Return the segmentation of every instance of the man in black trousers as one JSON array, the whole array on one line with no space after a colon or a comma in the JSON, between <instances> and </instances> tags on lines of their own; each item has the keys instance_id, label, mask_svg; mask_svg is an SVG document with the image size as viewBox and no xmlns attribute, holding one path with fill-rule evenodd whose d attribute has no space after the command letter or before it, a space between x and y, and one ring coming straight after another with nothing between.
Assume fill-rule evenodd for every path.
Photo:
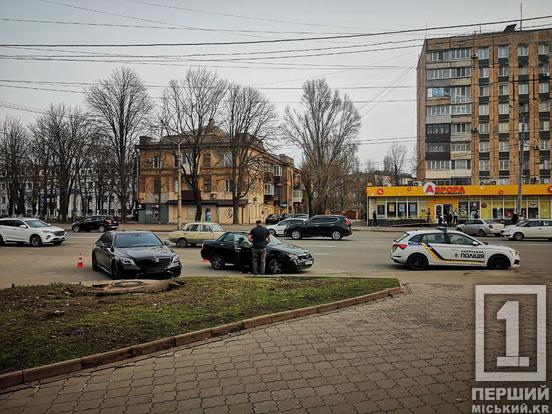
<instances>
[{"instance_id":1,"label":"man in black trousers","mask_svg":"<svg viewBox=\"0 0 552 414\"><path fill-rule=\"evenodd\" d=\"M256 226L250 232L248 238L253 244L252 251L252 270L254 275L260 274L264 276L265 272L267 251L266 247L271 239L270 233L263 225L261 220L256 220Z\"/></svg>"}]
</instances>

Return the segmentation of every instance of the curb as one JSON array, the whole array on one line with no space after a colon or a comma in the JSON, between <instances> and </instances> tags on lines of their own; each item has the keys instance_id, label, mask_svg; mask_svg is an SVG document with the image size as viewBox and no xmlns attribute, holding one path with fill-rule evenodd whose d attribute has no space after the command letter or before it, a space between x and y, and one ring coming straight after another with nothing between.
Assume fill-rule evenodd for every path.
<instances>
[{"instance_id":1,"label":"curb","mask_svg":"<svg viewBox=\"0 0 552 414\"><path fill-rule=\"evenodd\" d=\"M0 375L0 389L61 375L141 356L154 353L175 347L192 344L214 337L224 336L231 333L314 314L320 314L397 295L404 292L401 287L395 287L373 293L329 303L264 315L197 331L187 333L115 350L51 364L17 371Z\"/></svg>"}]
</instances>

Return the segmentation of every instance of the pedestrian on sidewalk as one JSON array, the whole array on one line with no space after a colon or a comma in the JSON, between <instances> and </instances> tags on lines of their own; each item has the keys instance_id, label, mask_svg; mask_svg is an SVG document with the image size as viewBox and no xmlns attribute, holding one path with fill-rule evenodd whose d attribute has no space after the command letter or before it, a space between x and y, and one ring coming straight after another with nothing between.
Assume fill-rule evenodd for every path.
<instances>
[{"instance_id":1,"label":"pedestrian on sidewalk","mask_svg":"<svg viewBox=\"0 0 552 414\"><path fill-rule=\"evenodd\" d=\"M455 209L453 213L453 224L458 224L459 215L458 210L459 209Z\"/></svg>"},{"instance_id":2,"label":"pedestrian on sidewalk","mask_svg":"<svg viewBox=\"0 0 552 414\"><path fill-rule=\"evenodd\" d=\"M379 225L378 224L377 219L377 214L375 210L374 210L372 215L373 221L372 225L375 226Z\"/></svg>"},{"instance_id":3,"label":"pedestrian on sidewalk","mask_svg":"<svg viewBox=\"0 0 552 414\"><path fill-rule=\"evenodd\" d=\"M519 219L518 213L515 210L512 215L511 220L512 225L516 225L518 223Z\"/></svg>"},{"instance_id":4,"label":"pedestrian on sidewalk","mask_svg":"<svg viewBox=\"0 0 552 414\"><path fill-rule=\"evenodd\" d=\"M248 239L253 243L252 252L252 270L254 275L260 274L264 276L265 272L267 251L266 247L271 240L271 236L268 230L263 225L261 220L256 220L256 226L249 232Z\"/></svg>"}]
</instances>

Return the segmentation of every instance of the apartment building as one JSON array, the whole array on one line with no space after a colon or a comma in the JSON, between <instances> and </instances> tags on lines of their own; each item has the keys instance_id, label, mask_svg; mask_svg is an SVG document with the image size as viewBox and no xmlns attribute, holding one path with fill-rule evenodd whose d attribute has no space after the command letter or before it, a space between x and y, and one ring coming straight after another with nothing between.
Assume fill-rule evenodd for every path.
<instances>
[{"instance_id":1,"label":"apartment building","mask_svg":"<svg viewBox=\"0 0 552 414\"><path fill-rule=\"evenodd\" d=\"M176 223L178 215L178 159L175 145L176 137L163 137L156 139L149 137L141 137L138 147L138 221L144 223ZM239 223L252 224L258 219L263 220L270 213L298 213L304 211L304 193L301 186L301 171L294 166L294 160L286 155L273 155L259 148L260 155L264 161L265 171L254 178L256 182L246 196L239 201ZM230 178L232 159L225 131L211 124L200 159L199 184L203 208L202 220L208 219L223 224L233 223L232 182ZM182 177L181 190L182 207L181 218L183 223L193 221L196 213L195 200L191 190ZM181 152L190 150L182 146Z\"/></svg>"},{"instance_id":2,"label":"apartment building","mask_svg":"<svg viewBox=\"0 0 552 414\"><path fill-rule=\"evenodd\" d=\"M417 170L418 180L433 181L436 185L458 185L517 184L520 167L520 145L524 139L523 159L524 163L523 179L525 183L551 183L550 166L550 47L552 43L552 29L520 31L509 25L503 32L429 39L425 40L417 69L417 147L419 164Z\"/></svg>"}]
</instances>

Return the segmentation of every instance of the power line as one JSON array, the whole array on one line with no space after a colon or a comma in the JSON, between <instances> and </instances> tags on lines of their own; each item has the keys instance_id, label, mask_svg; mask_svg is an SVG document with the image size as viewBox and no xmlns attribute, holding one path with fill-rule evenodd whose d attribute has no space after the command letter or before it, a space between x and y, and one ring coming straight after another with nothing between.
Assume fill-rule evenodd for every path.
<instances>
[{"instance_id":1,"label":"power line","mask_svg":"<svg viewBox=\"0 0 552 414\"><path fill-rule=\"evenodd\" d=\"M202 42L190 43L186 42L164 43L151 43L89 44L14 44L5 43L0 44L0 46L46 47L161 47L184 46L211 46L234 45L261 44L324 40L345 39L368 37L394 34L398 34L418 32L425 32L431 30L442 30L456 28L483 26L494 25L519 22L517 18L508 20L503 20L475 23L455 25L429 27L378 32L341 35L303 37L272 39L244 41L216 42ZM532 21L552 18L552 15L541 16L523 19L525 21ZM85 9L80 7L55 2L47 0L40 0L48 3L64 5L70 7ZM143 19L135 18L141 20L152 21L148 19ZM128 18L128 16L118 15L124 17ZM153 22L159 23L157 20Z\"/></svg>"}]
</instances>

